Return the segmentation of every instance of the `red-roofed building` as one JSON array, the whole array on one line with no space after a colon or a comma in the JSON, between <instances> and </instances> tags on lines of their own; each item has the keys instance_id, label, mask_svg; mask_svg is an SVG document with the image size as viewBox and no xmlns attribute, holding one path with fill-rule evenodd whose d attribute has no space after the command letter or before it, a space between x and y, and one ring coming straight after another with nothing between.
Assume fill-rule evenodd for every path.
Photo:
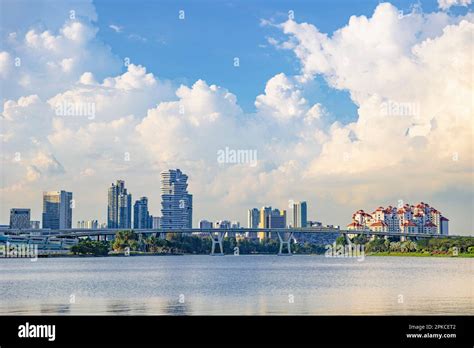
<instances>
[{"instance_id":1,"label":"red-roofed building","mask_svg":"<svg viewBox=\"0 0 474 348\"><path fill-rule=\"evenodd\" d=\"M347 225L347 229L350 230L362 230L364 226L356 221L355 221L351 222L351 223Z\"/></svg>"},{"instance_id":2,"label":"red-roofed building","mask_svg":"<svg viewBox=\"0 0 474 348\"><path fill-rule=\"evenodd\" d=\"M370 229L373 231L380 232L388 232L388 226L385 222L381 221L376 221L370 225Z\"/></svg>"},{"instance_id":3,"label":"red-roofed building","mask_svg":"<svg viewBox=\"0 0 474 348\"><path fill-rule=\"evenodd\" d=\"M405 221L402 225L402 233L418 233L418 225L415 223L411 221Z\"/></svg>"},{"instance_id":4,"label":"red-roofed building","mask_svg":"<svg viewBox=\"0 0 474 348\"><path fill-rule=\"evenodd\" d=\"M448 225L449 219L443 217L440 212L426 203L421 202L415 205L405 204L401 204L397 207L388 206L387 208L379 207L370 215L363 210L358 210L352 217L354 222L358 222L358 226L351 225L351 229L369 229L375 231L400 232L421 233L439 234L448 235Z\"/></svg>"},{"instance_id":5,"label":"red-roofed building","mask_svg":"<svg viewBox=\"0 0 474 348\"><path fill-rule=\"evenodd\" d=\"M437 226L430 221L427 221L424 226L424 233L433 234L437 232Z\"/></svg>"}]
</instances>

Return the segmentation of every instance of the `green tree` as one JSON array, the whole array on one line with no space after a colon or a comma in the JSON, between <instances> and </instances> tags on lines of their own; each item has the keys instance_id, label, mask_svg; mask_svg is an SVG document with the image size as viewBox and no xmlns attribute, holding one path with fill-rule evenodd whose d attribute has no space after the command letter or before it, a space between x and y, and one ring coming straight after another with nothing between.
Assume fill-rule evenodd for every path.
<instances>
[{"instance_id":1,"label":"green tree","mask_svg":"<svg viewBox=\"0 0 474 348\"><path fill-rule=\"evenodd\" d=\"M114 251L124 251L128 246L132 251L138 250L139 245L138 240L138 235L132 230L126 230L124 231L120 231L116 233L115 238L113 242L112 247Z\"/></svg>"},{"instance_id":2,"label":"green tree","mask_svg":"<svg viewBox=\"0 0 474 348\"><path fill-rule=\"evenodd\" d=\"M71 247L71 252L76 255L86 255L101 256L105 256L108 254L110 245L108 241L92 241L89 239L81 239L77 244Z\"/></svg>"}]
</instances>

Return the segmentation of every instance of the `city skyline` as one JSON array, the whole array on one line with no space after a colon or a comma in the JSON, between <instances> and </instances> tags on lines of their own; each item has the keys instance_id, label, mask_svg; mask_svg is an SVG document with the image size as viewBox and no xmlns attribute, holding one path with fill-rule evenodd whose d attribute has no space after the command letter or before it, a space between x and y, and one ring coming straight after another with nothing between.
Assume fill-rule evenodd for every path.
<instances>
[{"instance_id":1,"label":"city skyline","mask_svg":"<svg viewBox=\"0 0 474 348\"><path fill-rule=\"evenodd\" d=\"M179 169L169 169L161 172L161 203L163 216L155 217L151 215L148 209L148 198L144 196L134 202L132 215L131 205L132 195L125 189L125 180L119 180L112 184L108 191L108 201L107 210L108 222L103 224L95 220L87 220L77 221L77 228L106 228L143 229L162 228L166 229L179 228L192 228L196 226L200 228L241 228L240 221L234 220L215 220L213 222L200 217L198 225L192 224L192 195L187 192L188 176ZM416 205L411 205L399 200L397 208L390 205L386 208L380 206L370 215L362 209L357 210L352 216L352 222L344 226L349 230L369 230L381 232L426 233L432 234L449 235L448 229L449 219L433 207L421 201ZM290 200L288 216L286 209L271 208L273 206L262 206L262 208L251 208L247 210L247 228L279 228L294 227L299 228L325 225L320 222L308 220L307 202ZM49 225L41 228L72 228L72 209L75 205L71 192L61 191L43 192L43 218L50 216L46 220ZM10 228L32 228L36 221L30 221L31 210L27 208L10 208ZM58 227L51 225L51 218L57 219ZM265 233L260 232L258 236L251 236L265 239ZM325 226L339 226L336 224L326 223ZM126 215L124 220L120 215ZM123 208L119 205L126 203ZM54 203L54 210L50 207Z\"/></svg>"},{"instance_id":2,"label":"city skyline","mask_svg":"<svg viewBox=\"0 0 474 348\"><path fill-rule=\"evenodd\" d=\"M31 208L31 220L41 220L41 191L61 189L74 193L74 220L105 220L106 189L115 178L122 178L136 198L146 195L151 216L160 215L160 172L169 168L179 168L190 175L189 190L193 195L193 226L197 226L200 219L231 219L245 223L248 208L270 205L288 210L289 202L305 198L310 208L307 214L322 222L345 226L348 217L359 208L399 201L429 202L449 216L451 232L469 236L474 229L473 212L472 86L466 78L474 68L471 54L473 23L471 3L424 0L414 3L403 0L380 3L376 0L348 2L338 12L324 2L315 3L282 1L276 4L210 3L174 5L149 3L149 8L130 9L124 2L111 8L100 1L56 5L56 11L46 13L39 3L2 2L0 73L2 98L0 220L7 224L11 207ZM22 13L22 23L10 19L18 17ZM227 37L236 30L240 35Z\"/></svg>"}]
</instances>

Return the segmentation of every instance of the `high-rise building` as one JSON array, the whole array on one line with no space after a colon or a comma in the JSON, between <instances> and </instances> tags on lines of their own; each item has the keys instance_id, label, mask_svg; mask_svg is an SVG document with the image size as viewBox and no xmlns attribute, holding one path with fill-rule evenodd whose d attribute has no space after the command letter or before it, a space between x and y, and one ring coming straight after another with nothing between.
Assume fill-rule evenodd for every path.
<instances>
[{"instance_id":1,"label":"high-rise building","mask_svg":"<svg viewBox=\"0 0 474 348\"><path fill-rule=\"evenodd\" d=\"M214 223L215 228L220 229L227 229L231 228L232 224L231 221L227 220L219 220Z\"/></svg>"},{"instance_id":2,"label":"high-rise building","mask_svg":"<svg viewBox=\"0 0 474 348\"><path fill-rule=\"evenodd\" d=\"M107 224L108 228L131 228L132 213L131 204L132 199L131 194L128 193L123 180L117 180L116 184L112 184L108 191L108 220Z\"/></svg>"},{"instance_id":3,"label":"high-rise building","mask_svg":"<svg viewBox=\"0 0 474 348\"><path fill-rule=\"evenodd\" d=\"M293 205L293 216L292 227L298 228L302 228L307 227L307 204L304 200L303 202L294 202Z\"/></svg>"},{"instance_id":4,"label":"high-rise building","mask_svg":"<svg viewBox=\"0 0 474 348\"><path fill-rule=\"evenodd\" d=\"M30 223L30 209L14 208L13 207L10 211L10 223L9 225L11 229L29 229L31 228Z\"/></svg>"},{"instance_id":5,"label":"high-rise building","mask_svg":"<svg viewBox=\"0 0 474 348\"><path fill-rule=\"evenodd\" d=\"M199 228L204 229L212 229L213 227L213 222L206 220L200 220L199 223Z\"/></svg>"},{"instance_id":6,"label":"high-rise building","mask_svg":"<svg viewBox=\"0 0 474 348\"><path fill-rule=\"evenodd\" d=\"M43 220L43 228L58 229L70 229L72 226L72 204L73 206L72 192L62 191L55 191L43 192L43 212L42 216Z\"/></svg>"},{"instance_id":7,"label":"high-rise building","mask_svg":"<svg viewBox=\"0 0 474 348\"><path fill-rule=\"evenodd\" d=\"M286 211L284 210L280 211L279 209L274 209L270 206L271 207L263 207L260 211L260 221L258 227L261 228L286 228ZM258 232L258 239L265 239L272 236L264 232Z\"/></svg>"},{"instance_id":8,"label":"high-rise building","mask_svg":"<svg viewBox=\"0 0 474 348\"><path fill-rule=\"evenodd\" d=\"M162 216L161 227L165 229L180 228L192 228L192 195L187 192L187 182L188 176L183 173L178 169L174 170L169 170L161 172L161 182Z\"/></svg>"},{"instance_id":9,"label":"high-rise building","mask_svg":"<svg viewBox=\"0 0 474 348\"><path fill-rule=\"evenodd\" d=\"M286 228L286 210L282 210L274 209L271 214L270 217L270 227L273 228Z\"/></svg>"},{"instance_id":10,"label":"high-rise building","mask_svg":"<svg viewBox=\"0 0 474 348\"><path fill-rule=\"evenodd\" d=\"M258 208L253 208L248 210L247 223L248 228L258 228L258 227L260 220L260 212Z\"/></svg>"},{"instance_id":11,"label":"high-rise building","mask_svg":"<svg viewBox=\"0 0 474 348\"><path fill-rule=\"evenodd\" d=\"M143 229L152 228L152 218L149 213L148 208L148 201L147 197L142 197L134 203L134 216L133 227L137 229Z\"/></svg>"},{"instance_id":12,"label":"high-rise building","mask_svg":"<svg viewBox=\"0 0 474 348\"><path fill-rule=\"evenodd\" d=\"M77 228L88 229L97 229L99 228L99 224L97 220L83 220L77 222Z\"/></svg>"},{"instance_id":13,"label":"high-rise building","mask_svg":"<svg viewBox=\"0 0 474 348\"><path fill-rule=\"evenodd\" d=\"M156 217L152 216L151 218L152 222L152 229L157 229L161 228L161 217Z\"/></svg>"},{"instance_id":14,"label":"high-rise building","mask_svg":"<svg viewBox=\"0 0 474 348\"><path fill-rule=\"evenodd\" d=\"M258 227L261 228L270 228L270 218L272 210L272 208L270 207L262 207L259 215L260 219Z\"/></svg>"},{"instance_id":15,"label":"high-rise building","mask_svg":"<svg viewBox=\"0 0 474 348\"><path fill-rule=\"evenodd\" d=\"M247 227L250 228L257 228L259 227L260 219L260 212L258 208L252 208L247 211ZM257 232L246 232L246 237L253 239L254 239L258 237Z\"/></svg>"},{"instance_id":16,"label":"high-rise building","mask_svg":"<svg viewBox=\"0 0 474 348\"><path fill-rule=\"evenodd\" d=\"M284 210L280 211L279 209L274 209L270 206L271 207L262 207L260 214L260 219L259 228L286 228L286 211Z\"/></svg>"}]
</instances>

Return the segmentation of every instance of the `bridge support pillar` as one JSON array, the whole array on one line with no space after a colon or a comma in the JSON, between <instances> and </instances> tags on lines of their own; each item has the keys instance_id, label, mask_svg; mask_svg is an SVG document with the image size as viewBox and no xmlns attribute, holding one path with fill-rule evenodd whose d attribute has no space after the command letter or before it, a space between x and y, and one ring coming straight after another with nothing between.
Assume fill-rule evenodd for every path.
<instances>
[{"instance_id":1,"label":"bridge support pillar","mask_svg":"<svg viewBox=\"0 0 474 348\"><path fill-rule=\"evenodd\" d=\"M209 232L209 234L211 238L212 243L211 256L218 255L224 256L223 245L223 239L226 232L225 231L221 232L222 231L218 231L214 232ZM216 245L219 245L220 253L215 253L215 249Z\"/></svg>"},{"instance_id":2,"label":"bridge support pillar","mask_svg":"<svg viewBox=\"0 0 474 348\"><path fill-rule=\"evenodd\" d=\"M344 234L346 241L348 245L352 245L352 242L350 238L347 233L345 234Z\"/></svg>"},{"instance_id":3,"label":"bridge support pillar","mask_svg":"<svg viewBox=\"0 0 474 348\"><path fill-rule=\"evenodd\" d=\"M293 232L279 232L278 230L277 234L280 242L280 246L278 255L292 255L290 243L293 236ZM283 253L283 248L286 244L288 252L287 253Z\"/></svg>"}]
</instances>

